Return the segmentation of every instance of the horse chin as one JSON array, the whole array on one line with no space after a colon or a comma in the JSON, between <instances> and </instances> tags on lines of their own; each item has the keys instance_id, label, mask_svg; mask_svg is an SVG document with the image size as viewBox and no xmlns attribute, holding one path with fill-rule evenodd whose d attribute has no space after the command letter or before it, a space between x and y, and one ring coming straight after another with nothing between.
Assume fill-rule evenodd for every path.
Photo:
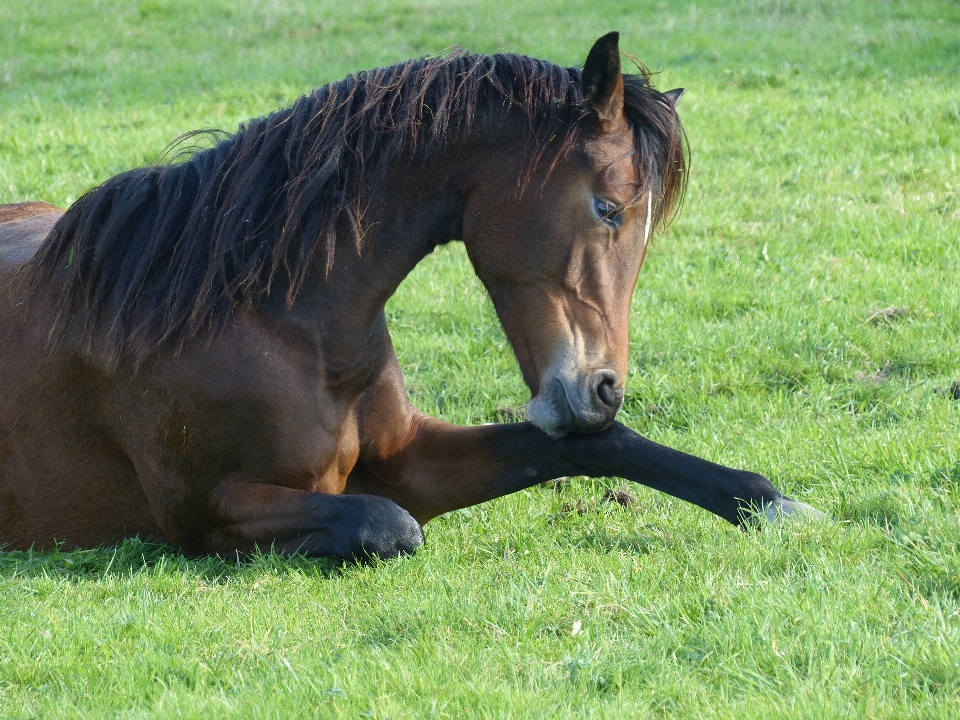
<instances>
[{"instance_id":1,"label":"horse chin","mask_svg":"<svg viewBox=\"0 0 960 720\"><path fill-rule=\"evenodd\" d=\"M614 397L608 401L603 400L594 392L593 402L583 402L583 392L578 392L578 388L593 387L596 376L604 373L593 373L581 382L565 382L563 378L555 376L541 387L540 392L527 404L527 416L532 423L552 437L561 438L570 433L590 434L604 430L612 424L622 401L622 389L613 389Z\"/></svg>"},{"instance_id":2,"label":"horse chin","mask_svg":"<svg viewBox=\"0 0 960 720\"><path fill-rule=\"evenodd\" d=\"M527 417L536 426L555 439L559 439L577 430L577 420L570 405L563 383L559 378L555 378L552 382L545 386L527 405Z\"/></svg>"},{"instance_id":3,"label":"horse chin","mask_svg":"<svg viewBox=\"0 0 960 720\"><path fill-rule=\"evenodd\" d=\"M527 405L527 418L536 426L555 439L559 439L564 437L575 428L576 421L560 382L556 379L533 398Z\"/></svg>"}]
</instances>

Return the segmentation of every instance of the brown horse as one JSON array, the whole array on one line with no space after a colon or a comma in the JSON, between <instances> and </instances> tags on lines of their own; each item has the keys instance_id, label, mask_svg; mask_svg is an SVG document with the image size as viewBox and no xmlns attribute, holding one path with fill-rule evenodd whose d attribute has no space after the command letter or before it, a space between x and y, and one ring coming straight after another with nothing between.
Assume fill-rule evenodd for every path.
<instances>
[{"instance_id":1,"label":"brown horse","mask_svg":"<svg viewBox=\"0 0 960 720\"><path fill-rule=\"evenodd\" d=\"M9 548L101 545L131 534L167 541L187 553L234 555L259 548L345 557L392 557L423 543L422 524L439 515L565 475L620 476L688 500L738 525L750 515L815 511L780 494L764 476L717 465L650 442L615 421L627 369L629 305L651 230L667 220L684 189L685 147L675 105L682 91L656 92L645 75L622 75L616 32L595 43L581 72L516 55L451 54L358 74L328 85L179 163L133 170L90 190L65 212L37 202L0 209L0 282L10 291L0 304L0 542ZM492 299L530 390L529 421L465 429L425 416L410 405L385 321L384 304L410 270L437 245L459 238Z\"/></svg>"}]
</instances>

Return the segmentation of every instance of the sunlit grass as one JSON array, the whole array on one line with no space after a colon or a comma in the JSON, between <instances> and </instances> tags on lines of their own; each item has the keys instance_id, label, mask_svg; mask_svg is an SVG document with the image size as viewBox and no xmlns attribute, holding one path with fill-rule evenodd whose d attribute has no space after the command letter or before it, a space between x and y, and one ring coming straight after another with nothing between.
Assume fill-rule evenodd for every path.
<instances>
[{"instance_id":1,"label":"sunlit grass","mask_svg":"<svg viewBox=\"0 0 960 720\"><path fill-rule=\"evenodd\" d=\"M460 45L487 52L520 51L569 64L580 63L593 39L611 29L655 71L659 87L687 86L680 108L694 153L685 210L667 235L656 239L633 301L630 372L622 420L652 439L722 462L766 473L785 491L828 512L831 521L740 532L696 508L636 486L626 507L607 497L621 481L577 478L439 518L427 527L427 545L414 557L366 567L265 555L244 563L184 558L169 548L137 542L86 552L0 553L0 717L25 717L829 717L950 718L960 714L960 405L952 385L960 376L960 174L960 9L944 2L871 2L555 3L547 14L535 3L183 3L35 3L0 6L0 203L40 198L63 206L117 171L156 160L181 132L203 127L226 128L290 103L306 89L356 70ZM460 423L488 422L528 400L516 362L460 246L440 248L417 269L387 306L388 317L413 400L427 412Z\"/></svg>"}]
</instances>

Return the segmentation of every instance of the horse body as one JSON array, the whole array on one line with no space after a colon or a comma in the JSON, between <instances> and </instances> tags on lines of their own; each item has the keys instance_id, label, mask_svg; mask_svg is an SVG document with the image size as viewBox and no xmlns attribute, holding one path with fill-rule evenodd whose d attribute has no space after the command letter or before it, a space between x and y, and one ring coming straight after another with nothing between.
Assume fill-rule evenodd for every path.
<instances>
[{"instance_id":1,"label":"horse body","mask_svg":"<svg viewBox=\"0 0 960 720\"><path fill-rule=\"evenodd\" d=\"M0 308L0 347L4 353L0 371L0 536L12 547L48 544L58 538L73 545L86 546L123 536L123 528L156 536L156 522L152 522L141 491L131 479L129 463L105 446L94 409L96 400L87 369L68 353L47 353L42 325L33 324L21 305L9 301L4 293ZM57 208L39 202L0 207L0 288L13 287L23 264L30 260L62 212ZM104 533L104 528L118 527L120 531ZM42 314L43 302L35 310Z\"/></svg>"},{"instance_id":2,"label":"horse body","mask_svg":"<svg viewBox=\"0 0 960 720\"><path fill-rule=\"evenodd\" d=\"M176 244L157 252L162 236L144 240L125 224L98 245L75 229L109 227L121 196L157 212L143 197L169 181L164 174L115 179L82 199L61 220L50 206L0 210L0 281L17 289L21 266L33 258L32 288L0 307L0 542L12 548L99 545L133 534L168 541L187 552L231 554L262 548L346 557L389 556L414 550L423 540L422 524L439 515L567 474L619 475L688 499L737 524L753 505L782 513L808 509L783 497L763 476L720 466L656 445L615 422L627 366L629 304L657 210L668 206L678 179L668 180L676 149L643 147L627 113L615 33L595 44L582 74L582 134L572 133L551 162L530 162L529 116L510 103L474 108L477 127L442 149L449 161L438 168L429 142L403 144L383 172L382 191L362 216L345 211L337 215L323 252L289 266L295 245L280 260L255 266L271 278L232 302L221 328L190 334L199 302L143 352L124 344L157 316L176 317L174 303L159 312L155 298L184 282ZM423 415L410 405L387 329L383 305L411 269L438 244L462 238L475 270L489 292L531 391L530 422L462 429ZM126 241L155 265L136 272L137 285L109 284L110 246L123 255ZM237 254L225 254L221 266L246 268L270 234L263 230ZM675 135L674 94L650 95ZM213 261L196 294L214 291L224 271ZM265 218L245 218L267 228L281 201L269 196ZM659 151L658 178L643 176L653 150ZM248 141L261 155L270 127ZM176 192L199 192L200 181L186 178ZM230 159L229 172L242 173L246 155ZM300 217L316 237L323 229ZM116 259L139 269L133 256ZM174 210L151 221L162 225Z\"/></svg>"},{"instance_id":3,"label":"horse body","mask_svg":"<svg viewBox=\"0 0 960 720\"><path fill-rule=\"evenodd\" d=\"M190 553L253 549L252 543L221 541L211 535L211 527L223 524L213 514L214 495L249 482L280 490L342 495L359 453L358 401L393 355L382 313L351 348L336 326L318 329L308 313L280 312L281 322L266 308L244 309L214 343L193 342L178 352L161 352L138 365L128 361L112 364L69 337L48 350L49 304L40 302L26 307L4 303L0 312L0 344L6 358L0 369L0 536L9 547L47 546L54 540L82 548L115 541L126 535L168 540ZM49 220L22 234L14 262L0 265L0 281L13 281L24 259L39 245L56 216L51 212ZM10 227L3 219L13 213L0 209L0 227ZM258 511L255 523L271 522ZM283 533L273 529L273 539L283 541Z\"/></svg>"}]
</instances>

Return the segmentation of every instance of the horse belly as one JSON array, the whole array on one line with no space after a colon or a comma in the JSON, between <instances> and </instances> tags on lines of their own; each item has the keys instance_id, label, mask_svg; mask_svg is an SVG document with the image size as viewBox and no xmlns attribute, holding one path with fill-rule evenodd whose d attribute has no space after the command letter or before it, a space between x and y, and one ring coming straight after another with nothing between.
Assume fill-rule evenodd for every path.
<instances>
[{"instance_id":1,"label":"horse belly","mask_svg":"<svg viewBox=\"0 0 960 720\"><path fill-rule=\"evenodd\" d=\"M120 459L96 454L70 452L62 441L54 445L18 447L16 462L3 462L0 472L0 543L6 550L49 549L60 543L65 548L88 548L116 542L126 537L137 536L145 540L163 540L163 535L153 518L143 495L137 492L135 475L130 467ZM51 453L56 453L55 462L51 462Z\"/></svg>"},{"instance_id":2,"label":"horse belly","mask_svg":"<svg viewBox=\"0 0 960 720\"><path fill-rule=\"evenodd\" d=\"M69 547L89 547L116 541L127 535L140 535L143 539L161 537L132 466L97 415L96 389L87 385L81 368L43 347L42 334L34 330L4 303L0 303L0 544L9 549L48 548L59 542Z\"/></svg>"}]
</instances>

